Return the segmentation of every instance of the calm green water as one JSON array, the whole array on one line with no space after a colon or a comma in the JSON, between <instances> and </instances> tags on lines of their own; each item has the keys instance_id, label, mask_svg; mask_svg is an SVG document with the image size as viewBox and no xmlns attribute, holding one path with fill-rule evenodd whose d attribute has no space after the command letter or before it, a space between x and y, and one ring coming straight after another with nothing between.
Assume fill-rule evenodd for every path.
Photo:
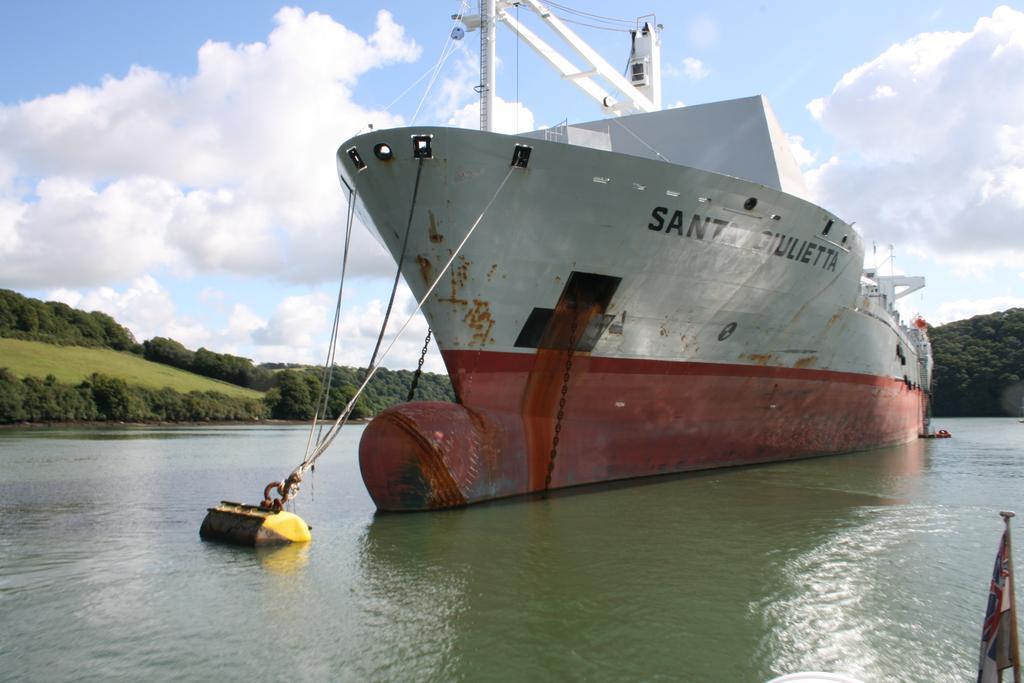
<instances>
[{"instance_id":1,"label":"calm green water","mask_svg":"<svg viewBox=\"0 0 1024 683\"><path fill-rule=\"evenodd\" d=\"M302 453L304 428L45 429L0 431L0 679L19 680L506 680L616 680L757 681L800 669L843 671L870 681L972 681L989 576L1002 526L998 509L1024 510L1024 425L1014 420L939 420L955 438L848 456L706 473L430 514L376 515L357 472L358 426L339 439L301 495L297 510L315 529L311 546L261 552L202 543L197 534L206 507L221 498L255 501L264 483L287 473ZM1023 513L1016 556L1024 542Z\"/></svg>"}]
</instances>

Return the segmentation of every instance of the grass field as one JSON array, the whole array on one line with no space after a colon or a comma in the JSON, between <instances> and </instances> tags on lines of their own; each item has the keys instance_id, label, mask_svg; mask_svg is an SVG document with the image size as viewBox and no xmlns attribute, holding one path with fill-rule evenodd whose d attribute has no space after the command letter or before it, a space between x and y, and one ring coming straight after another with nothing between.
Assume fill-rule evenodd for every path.
<instances>
[{"instance_id":1,"label":"grass field","mask_svg":"<svg viewBox=\"0 0 1024 683\"><path fill-rule=\"evenodd\" d=\"M42 378L52 373L62 383L77 384L94 372L120 378L129 384L156 388L169 387L183 393L191 391L215 391L231 396L246 398L260 398L262 393L145 360L129 353L103 349L53 345L46 343L0 338L0 368L5 367L18 377L34 376Z\"/></svg>"}]
</instances>

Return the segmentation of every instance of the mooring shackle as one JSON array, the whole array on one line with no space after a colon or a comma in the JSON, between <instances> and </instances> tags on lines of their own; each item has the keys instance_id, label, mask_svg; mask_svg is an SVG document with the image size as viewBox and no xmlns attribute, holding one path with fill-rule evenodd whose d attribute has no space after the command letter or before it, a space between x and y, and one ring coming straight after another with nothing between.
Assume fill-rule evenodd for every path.
<instances>
[{"instance_id":1,"label":"mooring shackle","mask_svg":"<svg viewBox=\"0 0 1024 683\"><path fill-rule=\"evenodd\" d=\"M301 471L297 470L291 473L284 481L272 481L265 487L261 507L268 509L274 509L278 510L282 508L283 504L287 502L298 493L303 477ZM271 499L271 494L275 489L280 497Z\"/></svg>"},{"instance_id":2,"label":"mooring shackle","mask_svg":"<svg viewBox=\"0 0 1024 683\"><path fill-rule=\"evenodd\" d=\"M286 502L295 496L298 492L303 479L301 471L297 469L288 476L285 481L280 484L278 488L282 502Z\"/></svg>"},{"instance_id":3,"label":"mooring shackle","mask_svg":"<svg viewBox=\"0 0 1024 683\"><path fill-rule=\"evenodd\" d=\"M282 482L276 481L272 481L264 488L263 499L260 506L265 509L281 509L282 505L281 499L271 499L271 492L276 489L280 492L280 487L282 486Z\"/></svg>"}]
</instances>

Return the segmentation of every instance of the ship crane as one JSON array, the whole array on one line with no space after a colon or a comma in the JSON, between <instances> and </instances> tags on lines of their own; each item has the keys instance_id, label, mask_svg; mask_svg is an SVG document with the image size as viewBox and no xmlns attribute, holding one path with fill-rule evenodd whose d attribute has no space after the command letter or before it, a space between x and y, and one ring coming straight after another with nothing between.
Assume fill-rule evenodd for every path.
<instances>
[{"instance_id":1,"label":"ship crane","mask_svg":"<svg viewBox=\"0 0 1024 683\"><path fill-rule=\"evenodd\" d=\"M876 269L865 269L864 276L873 282L875 286L873 294L881 299L886 309L891 313L896 313L895 302L900 299L925 287L925 278L921 276L902 276L898 275L884 276L878 275Z\"/></svg>"},{"instance_id":2,"label":"ship crane","mask_svg":"<svg viewBox=\"0 0 1024 683\"><path fill-rule=\"evenodd\" d=\"M463 22L453 33L453 38L461 38L461 30L480 33L480 83L477 87L480 97L480 130L493 131L493 95L495 91L495 24L502 23L517 35L562 76L593 99L607 115L617 116L634 113L660 111L661 105L660 33L663 26L638 18L635 30L631 31L632 47L627 79L544 5L537 0L481 0L480 14L471 15L452 15L453 19ZM569 59L506 11L513 6L521 6L533 12L587 64L588 68L582 71ZM625 100L619 101L596 81L594 77L601 77Z\"/></svg>"}]
</instances>

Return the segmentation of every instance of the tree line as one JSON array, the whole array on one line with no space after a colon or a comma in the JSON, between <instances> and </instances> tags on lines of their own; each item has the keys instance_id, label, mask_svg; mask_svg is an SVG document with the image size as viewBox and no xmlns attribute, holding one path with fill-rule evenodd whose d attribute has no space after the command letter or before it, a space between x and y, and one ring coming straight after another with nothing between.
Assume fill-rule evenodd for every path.
<instances>
[{"instance_id":1,"label":"tree line","mask_svg":"<svg viewBox=\"0 0 1024 683\"><path fill-rule=\"evenodd\" d=\"M311 419L316 412L324 383L321 368L287 369L277 373L277 385L268 391L265 399L273 417L279 419ZM374 376L353 408L351 417L355 419L371 417L391 406L406 401L414 373L407 370L392 371L382 367ZM366 369L336 366L330 376L326 415L330 419L337 417L349 402L366 376ZM423 372L417 384L414 400L455 401L455 395L447 375Z\"/></svg>"},{"instance_id":2,"label":"tree line","mask_svg":"<svg viewBox=\"0 0 1024 683\"><path fill-rule=\"evenodd\" d=\"M265 400L261 398L246 399L228 396L217 392L179 392L170 388L155 389L127 384L123 379L95 373L77 385L58 382L52 374L45 378L29 377L20 380L5 368L0 368L0 423L90 421L138 422L185 422L257 420L267 417L269 413Z\"/></svg>"},{"instance_id":3,"label":"tree line","mask_svg":"<svg viewBox=\"0 0 1024 683\"><path fill-rule=\"evenodd\" d=\"M84 312L59 302L45 302L0 288L0 337L127 351L151 360L215 379L266 392L263 399L237 399L215 392L180 393L167 388L158 390L128 385L118 378L96 375L78 385L61 384L52 377L16 379L11 373L0 369L0 423L24 421L103 420L134 421L189 421L274 418L283 419L310 419L316 410L322 382L322 369L287 363L254 364L251 360L202 348L193 351L173 339L157 337L138 344L130 331L104 312ZM1019 414L1024 398L1024 309L1017 308L929 328L935 358L932 403L935 416L990 416ZM405 400L413 373L406 370L392 371L382 368L374 377L355 408L353 417L368 417ZM327 406L329 415L336 415L350 399L367 371L361 368L335 367ZM424 373L418 383L417 400L455 400L451 384L445 374Z\"/></svg>"},{"instance_id":4,"label":"tree line","mask_svg":"<svg viewBox=\"0 0 1024 683\"><path fill-rule=\"evenodd\" d=\"M254 364L250 359L204 349L192 350L175 340L159 336L138 344L130 331L102 312L87 313L58 302L45 302L0 288L0 336L63 345L98 347L133 353L155 362L265 393L262 399L239 399L214 391L181 393L167 387L157 390L125 383L122 379L96 374L78 385L59 383L54 376L17 378L0 364L0 423L107 420L133 422L160 421L254 420L268 418L291 420L310 420L322 404L323 369L287 363ZM406 400L413 375L412 371L379 369L351 413L354 419L370 417L386 408ZM365 368L335 367L331 375L326 410L327 418L335 418L351 399L367 374ZM454 392L446 374L423 373L418 382L416 400L454 401Z\"/></svg>"},{"instance_id":5,"label":"tree line","mask_svg":"<svg viewBox=\"0 0 1024 683\"><path fill-rule=\"evenodd\" d=\"M130 331L116 322L111 316L100 312L85 312L56 301L45 302L27 297L8 289L0 289L0 337L45 342L62 345L109 348L120 351L141 352L141 348Z\"/></svg>"},{"instance_id":6,"label":"tree line","mask_svg":"<svg viewBox=\"0 0 1024 683\"><path fill-rule=\"evenodd\" d=\"M158 336L139 344L129 330L104 313L82 311L59 302L45 302L0 288L0 337L127 351L147 359L218 380L266 392L262 401L230 398L216 392L179 392L116 384L124 381L99 375L78 385L62 385L51 377L17 380L10 372L0 371L0 422L71 420L207 420L274 418L283 419L309 419L314 414L321 391L322 369L286 363L255 364L249 359L200 348L194 352L175 340ZM935 358L932 403L935 416L990 416L1019 414L1024 398L1024 309L1017 308L929 328ZM405 399L413 374L407 370L392 371L382 368L374 377L354 410L353 417L369 417ZM327 406L329 415L336 415L350 399L367 371L361 368L335 367ZM418 383L417 400L454 400L454 393L447 375L424 373Z\"/></svg>"},{"instance_id":7,"label":"tree line","mask_svg":"<svg viewBox=\"0 0 1024 683\"><path fill-rule=\"evenodd\" d=\"M935 363L933 378L932 405L935 416L956 417L969 417L1019 415L1024 395L1024 308L1015 308L1006 311L976 316L929 329Z\"/></svg>"},{"instance_id":8,"label":"tree line","mask_svg":"<svg viewBox=\"0 0 1024 683\"><path fill-rule=\"evenodd\" d=\"M366 370L338 366L335 370L327 396L326 413L322 403L323 369L307 368L277 372L275 386L259 398L237 398L213 391L182 393L168 387L158 389L128 384L121 378L95 373L79 384L61 383L54 376L18 378L6 368L0 367L0 424L27 422L72 422L87 421L154 422L254 421L270 418L285 420L309 420L320 410L327 420L336 418L352 399ZM349 414L352 419L370 418L390 406L406 401L412 374L407 370L393 371L381 368ZM447 376L424 372L419 381L415 399L453 401L454 396Z\"/></svg>"},{"instance_id":9,"label":"tree line","mask_svg":"<svg viewBox=\"0 0 1024 683\"><path fill-rule=\"evenodd\" d=\"M266 391L275 385L275 373L269 369L254 365L250 359L229 354L213 352L203 347L195 351L190 350L176 340L162 337L155 337L142 343L142 355L146 360L164 364L204 376L259 391Z\"/></svg>"}]
</instances>

